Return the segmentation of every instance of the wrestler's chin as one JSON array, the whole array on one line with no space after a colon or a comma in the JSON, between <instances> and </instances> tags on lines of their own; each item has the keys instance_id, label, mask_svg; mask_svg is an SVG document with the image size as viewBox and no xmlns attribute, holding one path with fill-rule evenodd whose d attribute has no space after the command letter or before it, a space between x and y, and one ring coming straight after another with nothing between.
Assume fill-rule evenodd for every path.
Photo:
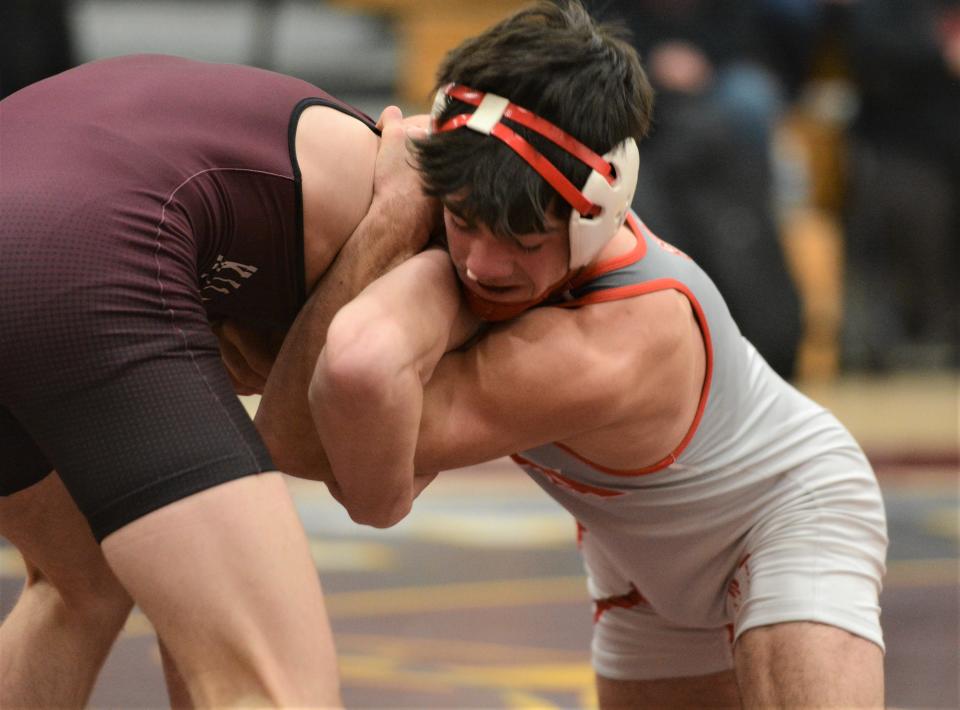
<instances>
[{"instance_id":1,"label":"wrestler's chin","mask_svg":"<svg viewBox=\"0 0 960 710\"><path fill-rule=\"evenodd\" d=\"M516 298L525 291L518 289L519 293L489 293L488 289L475 289L465 284L464 289L465 298L470 309L479 318L486 321L495 322L513 319L517 317L542 301L544 297L534 298Z\"/></svg>"}]
</instances>

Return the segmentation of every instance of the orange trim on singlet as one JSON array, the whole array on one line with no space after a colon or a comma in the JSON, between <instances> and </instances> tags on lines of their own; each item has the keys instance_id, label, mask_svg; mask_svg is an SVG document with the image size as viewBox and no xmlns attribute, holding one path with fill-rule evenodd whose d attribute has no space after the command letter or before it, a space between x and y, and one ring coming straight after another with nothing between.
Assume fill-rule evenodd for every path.
<instances>
[{"instance_id":1,"label":"orange trim on singlet","mask_svg":"<svg viewBox=\"0 0 960 710\"><path fill-rule=\"evenodd\" d=\"M578 274L571 282L568 288L573 290L603 275L641 261L646 256L647 248L646 241L641 231L644 227L633 213L628 213L626 221L635 237L636 243L632 249L624 254L600 261ZM577 300L560 304L564 306L578 304Z\"/></svg>"},{"instance_id":2,"label":"orange trim on singlet","mask_svg":"<svg viewBox=\"0 0 960 710\"><path fill-rule=\"evenodd\" d=\"M518 454L514 454L510 457L519 465L532 467L549 479L556 485L566 487L578 493L596 495L604 498L621 496L623 492L595 486L572 479L561 474L557 471L532 461Z\"/></svg>"},{"instance_id":3,"label":"orange trim on singlet","mask_svg":"<svg viewBox=\"0 0 960 710\"><path fill-rule=\"evenodd\" d=\"M609 468L592 461L559 442L556 445L577 459L604 473L619 476L638 476L656 472L676 462L681 454L695 434L704 413L712 381L713 367L713 349L709 326L701 305L687 286L674 279L664 278L648 282L593 292L571 303L577 305L585 305L616 300L666 290L676 290L685 295L693 308L704 339L706 354L706 368L703 387L694 420L680 444L669 454L658 462L639 469L627 470Z\"/></svg>"}]
</instances>

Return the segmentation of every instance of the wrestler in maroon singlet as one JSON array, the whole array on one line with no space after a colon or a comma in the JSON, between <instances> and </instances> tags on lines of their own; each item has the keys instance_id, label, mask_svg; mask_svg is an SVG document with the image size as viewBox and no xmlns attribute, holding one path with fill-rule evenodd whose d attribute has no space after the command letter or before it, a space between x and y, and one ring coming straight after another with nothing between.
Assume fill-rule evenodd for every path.
<instances>
[{"instance_id":1,"label":"wrestler in maroon singlet","mask_svg":"<svg viewBox=\"0 0 960 710\"><path fill-rule=\"evenodd\" d=\"M293 147L299 113L309 105L329 105L375 127L369 118L308 83L260 69L149 55L92 62L24 89L0 103L0 481L0 495L8 495L33 484L55 467L99 539L149 511L231 478L272 469L269 455L232 390L208 321L228 317L251 323L289 325L305 299L299 172Z\"/></svg>"}]
</instances>

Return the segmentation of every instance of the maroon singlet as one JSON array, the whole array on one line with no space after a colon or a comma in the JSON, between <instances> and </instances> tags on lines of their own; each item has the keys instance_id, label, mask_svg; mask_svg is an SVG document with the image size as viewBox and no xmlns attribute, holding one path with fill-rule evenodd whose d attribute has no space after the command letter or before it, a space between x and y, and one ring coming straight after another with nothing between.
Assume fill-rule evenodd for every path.
<instances>
[{"instance_id":1,"label":"maroon singlet","mask_svg":"<svg viewBox=\"0 0 960 710\"><path fill-rule=\"evenodd\" d=\"M228 479L272 468L270 458L228 383L208 321L229 317L253 323L289 325L305 299L299 174L293 144L297 120L304 107L328 105L372 126L370 119L307 82L259 69L150 55L116 58L87 64L26 88L0 102L0 461L0 495L20 491L56 467L99 539L153 509Z\"/></svg>"}]
</instances>

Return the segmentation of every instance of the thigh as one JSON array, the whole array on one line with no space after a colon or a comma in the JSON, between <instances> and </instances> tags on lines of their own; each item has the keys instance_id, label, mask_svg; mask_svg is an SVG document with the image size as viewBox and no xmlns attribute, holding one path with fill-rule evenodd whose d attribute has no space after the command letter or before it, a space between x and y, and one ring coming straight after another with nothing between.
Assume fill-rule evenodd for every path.
<instances>
[{"instance_id":1,"label":"thigh","mask_svg":"<svg viewBox=\"0 0 960 710\"><path fill-rule=\"evenodd\" d=\"M332 707L338 705L335 655L318 577L311 559L307 540L280 473L244 477L200 492L149 513L105 538L102 549L114 570L156 628L190 688L190 696L200 707L248 704L301 707Z\"/></svg>"},{"instance_id":2,"label":"thigh","mask_svg":"<svg viewBox=\"0 0 960 710\"><path fill-rule=\"evenodd\" d=\"M52 466L39 448L22 426L5 407L0 406L0 499L27 488L39 482L52 470Z\"/></svg>"},{"instance_id":3,"label":"thigh","mask_svg":"<svg viewBox=\"0 0 960 710\"><path fill-rule=\"evenodd\" d=\"M599 544L589 531L582 535L581 549L588 578L588 587L594 603L594 625L592 645L592 662L598 676L614 681L644 681L705 676L730 671L733 667L731 630L727 627L705 628L681 625L658 614L635 583L614 562L613 558Z\"/></svg>"},{"instance_id":4,"label":"thigh","mask_svg":"<svg viewBox=\"0 0 960 710\"><path fill-rule=\"evenodd\" d=\"M701 628L681 626L662 618L642 600L628 607L617 597L595 600L595 604L602 606L613 602L595 621L592 645L592 656L594 668L599 675L614 680L640 681L704 676L729 671L733 665L731 634L729 628Z\"/></svg>"},{"instance_id":5,"label":"thigh","mask_svg":"<svg viewBox=\"0 0 960 710\"><path fill-rule=\"evenodd\" d=\"M831 626L807 622L793 622L751 629L738 640L735 649L736 673L744 706L749 708L784 707L833 707L882 708L884 701L883 654L879 646L861 637Z\"/></svg>"},{"instance_id":6,"label":"thigh","mask_svg":"<svg viewBox=\"0 0 960 710\"><path fill-rule=\"evenodd\" d=\"M700 676L645 680L616 680L597 675L597 686L599 707L606 710L649 708L655 710L666 708L740 708L740 700L736 679L732 670Z\"/></svg>"},{"instance_id":7,"label":"thigh","mask_svg":"<svg viewBox=\"0 0 960 710\"><path fill-rule=\"evenodd\" d=\"M50 220L38 205L27 205L21 225L4 231L0 249L0 401L62 480L99 540L128 523L171 502L237 477L274 469L269 456L230 383L205 311L196 271L196 246L190 237L89 204L79 207L68 200L69 213Z\"/></svg>"},{"instance_id":8,"label":"thigh","mask_svg":"<svg viewBox=\"0 0 960 710\"><path fill-rule=\"evenodd\" d=\"M727 608L733 619L736 639L752 628L792 622L813 622L842 629L863 638L883 650L879 598L885 566L887 541L885 515L878 485L863 454L852 446L825 454L784 477L778 495L780 502L748 533L743 558L730 583Z\"/></svg>"},{"instance_id":9,"label":"thigh","mask_svg":"<svg viewBox=\"0 0 960 710\"><path fill-rule=\"evenodd\" d=\"M58 327L37 328L5 361L11 365L2 377L4 402L30 440L57 471L90 525L97 540L156 509L197 492L241 476L273 469L270 458L248 415L237 398L220 359L218 347L199 301L184 295L167 314L148 298L133 301L122 318L81 302L73 308L73 327L83 334L65 348ZM164 292L169 305L178 294L171 285Z\"/></svg>"},{"instance_id":10,"label":"thigh","mask_svg":"<svg viewBox=\"0 0 960 710\"><path fill-rule=\"evenodd\" d=\"M36 484L0 499L0 534L21 551L27 567L28 583L47 582L53 586L68 606L81 610L102 606L127 611L133 603L110 569L84 518L70 497L56 473L52 473Z\"/></svg>"}]
</instances>

